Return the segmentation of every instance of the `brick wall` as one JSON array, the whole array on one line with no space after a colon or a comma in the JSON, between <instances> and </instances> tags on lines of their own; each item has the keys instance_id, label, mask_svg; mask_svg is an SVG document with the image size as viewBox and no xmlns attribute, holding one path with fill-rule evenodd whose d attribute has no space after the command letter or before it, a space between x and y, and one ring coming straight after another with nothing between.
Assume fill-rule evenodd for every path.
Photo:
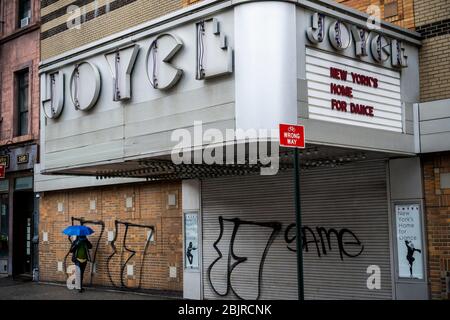
<instances>
[{"instance_id":1,"label":"brick wall","mask_svg":"<svg viewBox=\"0 0 450 320\"><path fill-rule=\"evenodd\" d=\"M8 141L12 141L16 143L29 140L38 140L39 134L39 78L38 74L39 56L39 30L35 32L29 33L6 43L2 45L2 59L0 60L1 88L1 113L2 121L0 125L0 144L4 144ZM29 68L29 96L31 99L29 105L29 114L30 120L29 135L19 137L15 137L15 129L17 125L14 120L17 113L17 93L15 83L15 72L22 70L24 68Z\"/></svg>"},{"instance_id":2,"label":"brick wall","mask_svg":"<svg viewBox=\"0 0 450 320\"><path fill-rule=\"evenodd\" d=\"M420 51L420 75L421 87L420 94L422 102L444 99L450 98L450 74L449 70L450 60L450 53L447 51L450 46L450 1L446 0L423 0L414 2L415 14L416 31L422 34L423 38L422 47Z\"/></svg>"},{"instance_id":3,"label":"brick wall","mask_svg":"<svg viewBox=\"0 0 450 320\"><path fill-rule=\"evenodd\" d=\"M78 1L61 0L57 1L49 1L49 5L45 6L41 9L41 13L43 21L41 31L42 40L41 47L42 60L52 57L135 26L172 12L185 6L189 0L93 0ZM78 6L70 8L69 6L75 4ZM78 8L78 11L72 11ZM76 24L79 20L80 24Z\"/></svg>"},{"instance_id":4,"label":"brick wall","mask_svg":"<svg viewBox=\"0 0 450 320\"><path fill-rule=\"evenodd\" d=\"M420 51L420 84L421 82L420 92L421 102L425 102L450 98L450 74L449 70L450 62L450 54L446 48L450 48L450 34L423 39L423 46Z\"/></svg>"},{"instance_id":5,"label":"brick wall","mask_svg":"<svg viewBox=\"0 0 450 320\"><path fill-rule=\"evenodd\" d=\"M380 18L386 21L397 25L406 28L413 29L415 25L414 16L414 0L337 0L335 1L345 5L366 13L369 13L366 11L369 6L376 6L379 8Z\"/></svg>"},{"instance_id":6,"label":"brick wall","mask_svg":"<svg viewBox=\"0 0 450 320\"><path fill-rule=\"evenodd\" d=\"M21 29L18 28L18 20L16 2L10 1L5 1L3 15L0 19L4 19L0 35L0 111L1 115L0 130L0 145L13 142L18 143L26 141L37 141L39 138L39 84L38 67L40 59L39 54L40 37L39 28L39 0L34 0L32 3L32 20L28 27ZM17 113L17 96L15 76L15 72L25 69L29 68L29 123L28 128L29 134L19 137L15 137L17 123L16 119Z\"/></svg>"},{"instance_id":7,"label":"brick wall","mask_svg":"<svg viewBox=\"0 0 450 320\"><path fill-rule=\"evenodd\" d=\"M1 36L9 35L17 31L18 27L18 1L5 0L1 2L3 2L4 10L2 20L3 18L3 22L0 27L1 32ZM40 21L40 0L31 0L31 19L30 26Z\"/></svg>"},{"instance_id":8,"label":"brick wall","mask_svg":"<svg viewBox=\"0 0 450 320\"><path fill-rule=\"evenodd\" d=\"M70 244L67 237L60 232L75 218L75 224L82 220L96 232L89 237L94 247L91 251L91 256L95 256L95 271L92 277L92 284L96 285L116 287L126 287L137 290L141 281L141 288L177 292L181 292L183 287L182 242L181 189L180 183L146 183L140 184L124 185L43 193L40 202L40 225L39 229L40 241L39 247L40 281L65 282L67 277L64 271L58 271L58 262L63 264L65 270L72 264L70 255L66 257ZM168 206L168 193L177 195L177 205ZM154 241L150 241L146 249L149 226L154 226ZM90 272L92 264L88 264L85 274L85 284L89 284L91 280ZM108 241L108 231L116 231L116 240L112 243ZM134 276L127 276L127 265L133 266ZM176 267L176 278L170 277L170 267ZM131 223L138 226L129 226L125 237L126 223ZM127 208L127 198L130 198L131 207ZM132 251L137 252L127 263ZM48 234L48 241L44 241L44 233ZM102 235L102 225L97 223L104 223L104 229ZM95 208L91 205L91 201L95 201ZM113 247L117 250L115 256Z\"/></svg>"},{"instance_id":9,"label":"brick wall","mask_svg":"<svg viewBox=\"0 0 450 320\"><path fill-rule=\"evenodd\" d=\"M203 0L183 0L183 6L188 6L202 1Z\"/></svg>"},{"instance_id":10,"label":"brick wall","mask_svg":"<svg viewBox=\"0 0 450 320\"><path fill-rule=\"evenodd\" d=\"M421 0L414 2L415 18L415 22L417 26L421 26L427 24L432 23L446 19L450 19L450 2L447 0Z\"/></svg>"},{"instance_id":11,"label":"brick wall","mask_svg":"<svg viewBox=\"0 0 450 320\"><path fill-rule=\"evenodd\" d=\"M433 299L450 299L447 289L446 279L450 279L450 188L441 188L441 174L450 173L450 153L432 154L423 157L423 165L425 192L426 220L426 226L428 246L428 258L429 278L431 285L431 294Z\"/></svg>"},{"instance_id":12,"label":"brick wall","mask_svg":"<svg viewBox=\"0 0 450 320\"><path fill-rule=\"evenodd\" d=\"M413 29L415 25L414 14L414 0L334 0L337 2L366 13L369 6L376 6L379 8L380 18L386 21L405 28ZM188 5L202 1L200 0L183 0L185 5ZM432 0L426 0L425 2L434 1ZM448 0L438 0L444 2Z\"/></svg>"}]
</instances>

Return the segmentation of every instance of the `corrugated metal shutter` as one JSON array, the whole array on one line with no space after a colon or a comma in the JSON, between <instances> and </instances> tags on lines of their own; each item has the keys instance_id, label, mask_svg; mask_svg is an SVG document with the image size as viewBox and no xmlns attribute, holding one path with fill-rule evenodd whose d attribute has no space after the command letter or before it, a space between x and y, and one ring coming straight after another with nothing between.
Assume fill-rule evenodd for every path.
<instances>
[{"instance_id":1,"label":"corrugated metal shutter","mask_svg":"<svg viewBox=\"0 0 450 320\"><path fill-rule=\"evenodd\" d=\"M245 299L261 299L297 299L296 254L287 247L295 248L295 240L289 244L285 239L287 226L295 222L292 171L284 171L275 176L252 176L209 179L202 182L204 293L205 299L236 298L235 293ZM304 254L305 294L307 299L392 299L391 283L388 205L386 183L386 165L383 160L345 165L337 168L317 169L301 172L301 194L303 225L309 227L320 242L320 236L316 227L333 228L338 232L345 228L354 233L364 247L362 253L357 257L340 256L337 237L331 233L331 252L323 235L326 255L318 242L319 251L314 243L308 243L308 251ZM369 265L378 265L381 270L381 290L369 290L366 285L368 276L366 270ZM361 246L348 244L355 241L347 231L343 233L344 250L354 255L361 250ZM267 251L260 278L259 271L264 249ZM312 233L306 230L307 241L314 240ZM232 268L239 257L248 259ZM286 238L291 239L296 234L293 227ZM219 217L223 218L222 238L218 241L221 233ZM282 229L278 232L274 231L277 223ZM231 245L235 256L228 255ZM273 243L268 243L273 231ZM218 250L224 255L220 260ZM234 232L235 238L231 241Z\"/></svg>"}]
</instances>

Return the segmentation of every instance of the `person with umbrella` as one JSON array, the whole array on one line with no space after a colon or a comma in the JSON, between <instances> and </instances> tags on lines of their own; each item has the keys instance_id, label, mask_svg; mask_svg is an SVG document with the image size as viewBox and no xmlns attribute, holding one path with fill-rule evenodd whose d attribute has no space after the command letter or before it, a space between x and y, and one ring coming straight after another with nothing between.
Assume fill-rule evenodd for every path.
<instances>
[{"instance_id":1,"label":"person with umbrella","mask_svg":"<svg viewBox=\"0 0 450 320\"><path fill-rule=\"evenodd\" d=\"M84 226L79 225L75 226L71 226L65 229L63 233L69 236L74 236L78 237L73 241L69 252L72 253L72 260L76 267L76 279L75 288L79 290L79 292L83 292L84 290L82 286L84 273L87 263L90 259L89 251L92 247L92 245L86 236L91 234L94 232L91 228Z\"/></svg>"}]
</instances>

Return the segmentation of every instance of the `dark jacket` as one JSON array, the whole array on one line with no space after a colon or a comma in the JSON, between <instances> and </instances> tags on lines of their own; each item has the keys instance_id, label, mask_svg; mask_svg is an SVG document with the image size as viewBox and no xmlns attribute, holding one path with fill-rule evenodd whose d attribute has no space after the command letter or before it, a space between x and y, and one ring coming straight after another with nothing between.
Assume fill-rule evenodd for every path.
<instances>
[{"instance_id":1,"label":"dark jacket","mask_svg":"<svg viewBox=\"0 0 450 320\"><path fill-rule=\"evenodd\" d=\"M69 252L73 253L72 256L72 262L77 263L78 261L76 258L77 249L78 249L81 244L85 244L88 250L87 251L87 260L90 261L89 249L93 248L92 247L92 245L88 239L84 237L85 238L76 237L78 238L74 241L73 241Z\"/></svg>"}]
</instances>

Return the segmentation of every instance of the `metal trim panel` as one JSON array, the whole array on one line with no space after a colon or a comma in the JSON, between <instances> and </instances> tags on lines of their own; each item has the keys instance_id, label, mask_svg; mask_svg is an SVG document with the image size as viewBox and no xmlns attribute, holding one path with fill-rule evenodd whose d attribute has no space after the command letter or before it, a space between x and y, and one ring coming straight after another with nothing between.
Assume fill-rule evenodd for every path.
<instances>
[{"instance_id":1,"label":"metal trim panel","mask_svg":"<svg viewBox=\"0 0 450 320\"><path fill-rule=\"evenodd\" d=\"M449 110L450 103L450 99L445 99L443 100L439 100L421 103L419 104L420 120L422 121L433 120L441 118L446 118L450 117L450 108Z\"/></svg>"},{"instance_id":2,"label":"metal trim panel","mask_svg":"<svg viewBox=\"0 0 450 320\"><path fill-rule=\"evenodd\" d=\"M322 144L369 150L388 152L392 152L400 154L414 154L414 136L412 135L357 126L344 125L336 123L313 119L307 119L299 118L299 123L305 125L305 129L308 133L307 142L312 143Z\"/></svg>"},{"instance_id":3,"label":"metal trim panel","mask_svg":"<svg viewBox=\"0 0 450 320\"><path fill-rule=\"evenodd\" d=\"M421 153L429 153L433 152L446 151L450 150L450 132L447 132L443 133L431 134L425 135L421 135Z\"/></svg>"}]
</instances>

